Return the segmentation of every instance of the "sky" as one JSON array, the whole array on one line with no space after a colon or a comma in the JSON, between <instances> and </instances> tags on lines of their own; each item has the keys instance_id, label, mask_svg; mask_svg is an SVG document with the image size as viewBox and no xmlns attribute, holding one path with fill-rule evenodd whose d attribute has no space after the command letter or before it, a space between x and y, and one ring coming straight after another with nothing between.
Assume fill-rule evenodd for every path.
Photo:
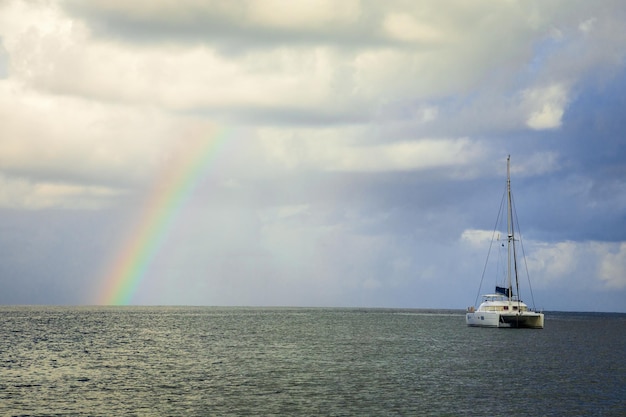
<instances>
[{"instance_id":1,"label":"sky","mask_svg":"<svg viewBox=\"0 0 626 417\"><path fill-rule=\"evenodd\" d=\"M622 1L543 1L193 0L122 1L118 0L0 0L0 304L92 305L113 304L154 305L376 307L461 309L474 304L479 293L490 293L497 279L482 275L506 179L506 157L511 154L512 188L532 290L521 288L522 299L543 310L626 312L626 116L626 4Z\"/></svg>"}]
</instances>

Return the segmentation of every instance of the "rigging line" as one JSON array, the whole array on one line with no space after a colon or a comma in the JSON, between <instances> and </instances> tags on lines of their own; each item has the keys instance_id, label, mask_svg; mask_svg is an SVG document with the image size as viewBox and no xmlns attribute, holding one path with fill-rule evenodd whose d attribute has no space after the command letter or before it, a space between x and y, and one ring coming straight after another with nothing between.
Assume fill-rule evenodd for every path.
<instances>
[{"instance_id":1,"label":"rigging line","mask_svg":"<svg viewBox=\"0 0 626 417\"><path fill-rule=\"evenodd\" d=\"M515 246L515 230L519 230L519 223L517 220L517 211L515 210L515 206L512 192L509 185L509 203L511 206L511 237L513 248L513 265L515 269L515 290L517 293L517 306L519 312L519 306L522 300L521 299L519 291L519 275L517 265L517 250ZM520 231L520 239L522 235ZM517 229L514 228L517 227Z\"/></svg>"},{"instance_id":2,"label":"rigging line","mask_svg":"<svg viewBox=\"0 0 626 417\"><path fill-rule=\"evenodd\" d=\"M496 221L490 242L489 250L488 253L487 258L485 262L477 295L476 296L474 305L478 305L478 299L480 296L482 286L490 255L494 240L494 238L498 228L498 223L500 222L500 218L503 210L502 210L506 195L506 187L501 200L500 207L498 211L498 215Z\"/></svg>"},{"instance_id":3,"label":"rigging line","mask_svg":"<svg viewBox=\"0 0 626 417\"><path fill-rule=\"evenodd\" d=\"M519 224L517 220L517 212L515 208L513 195L509 183L509 200L511 215L511 234L510 238L513 251L513 260L515 279L515 283L517 296L518 306L520 302L519 279L518 275L517 252L515 242L515 231L519 229ZM521 238L521 231L520 236Z\"/></svg>"},{"instance_id":4,"label":"rigging line","mask_svg":"<svg viewBox=\"0 0 626 417\"><path fill-rule=\"evenodd\" d=\"M527 262L521 232L520 232L519 222L516 211L514 211L515 221L517 225L517 229L519 234L519 240L524 262L524 266L527 278L530 293L533 306L533 310L536 310L536 307L531 282L527 265ZM519 299L519 292L518 297ZM513 203L514 205L514 200Z\"/></svg>"}]
</instances>

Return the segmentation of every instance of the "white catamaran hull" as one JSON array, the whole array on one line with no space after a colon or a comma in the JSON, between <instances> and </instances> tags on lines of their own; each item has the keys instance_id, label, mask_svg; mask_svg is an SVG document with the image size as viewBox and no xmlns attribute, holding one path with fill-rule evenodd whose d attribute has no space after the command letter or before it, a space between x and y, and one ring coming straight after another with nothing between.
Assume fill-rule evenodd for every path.
<instances>
[{"instance_id":1,"label":"white catamaran hull","mask_svg":"<svg viewBox=\"0 0 626 417\"><path fill-rule=\"evenodd\" d=\"M466 312L466 322L468 326L483 327L497 327L520 328L529 328L542 329L544 326L544 315L541 313L532 312L514 313L503 313L487 311Z\"/></svg>"}]
</instances>

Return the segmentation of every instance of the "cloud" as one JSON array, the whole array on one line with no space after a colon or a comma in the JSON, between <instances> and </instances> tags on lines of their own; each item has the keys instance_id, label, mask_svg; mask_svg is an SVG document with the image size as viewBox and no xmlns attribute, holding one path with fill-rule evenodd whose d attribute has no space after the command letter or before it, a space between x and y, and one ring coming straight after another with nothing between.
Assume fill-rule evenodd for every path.
<instances>
[{"instance_id":1,"label":"cloud","mask_svg":"<svg viewBox=\"0 0 626 417\"><path fill-rule=\"evenodd\" d=\"M521 160L515 159L515 160L511 169L511 175L518 176L535 176L558 171L562 168L559 161L560 157L556 152L545 151L543 152L536 152L532 154L525 159Z\"/></svg>"},{"instance_id":2,"label":"cloud","mask_svg":"<svg viewBox=\"0 0 626 417\"><path fill-rule=\"evenodd\" d=\"M419 22L415 17L405 13L390 13L385 18L383 22L383 28L392 37L402 41L416 41L432 43L443 39L443 35L433 26Z\"/></svg>"},{"instance_id":3,"label":"cloud","mask_svg":"<svg viewBox=\"0 0 626 417\"><path fill-rule=\"evenodd\" d=\"M45 281L36 252L50 259L91 259L75 268L56 263L57 294L88 294L93 285L88 265L103 261L138 215L146 194L162 186L163 174L194 137L222 128L233 133L196 184L165 242L168 256L159 257L137 299L144 303L293 303L307 305L465 305L475 283L462 277L483 267L483 247L504 181L506 155L512 154L515 197L530 238L526 243L534 282L552 304L565 289L575 294L593 293L612 300L606 308L623 309L622 260L624 233L623 105L625 72L626 10L619 2L590 3L583 1L526 2L352 1L95 1L55 0L42 2L5 1L0 3L0 215L0 252L10 254L2 269L28 278L24 284L11 283L26 301L30 284ZM35 231L47 228L50 214L55 212L55 230L44 238ZM100 242L89 258L82 250L91 242ZM16 235L30 238L13 250ZM62 242L69 236L76 240L65 250Z\"/></svg>"},{"instance_id":4,"label":"cloud","mask_svg":"<svg viewBox=\"0 0 626 417\"><path fill-rule=\"evenodd\" d=\"M93 22L100 20L107 20L118 28L126 23L133 23L140 26L138 30L167 32L167 28L184 33L184 28L191 26L196 35L233 31L258 30L262 29L279 31L287 29L298 31L338 29L343 25L348 25L355 22L361 12L360 2L348 0L339 4L328 0L302 1L296 4L283 0L271 0L262 4L250 0L235 1L211 0L207 1L187 0L175 2L165 0L150 2L130 3L114 0L116 1L94 1L87 3L76 1L65 1L67 9L80 16L85 16Z\"/></svg>"},{"instance_id":5,"label":"cloud","mask_svg":"<svg viewBox=\"0 0 626 417\"><path fill-rule=\"evenodd\" d=\"M265 152L272 163L290 169L313 169L326 171L373 172L421 170L437 168L469 165L482 155L480 143L474 143L466 138L452 139L418 139L411 141L404 140L380 144L359 144L360 129L325 129L289 131L268 128L259 130L259 136Z\"/></svg>"},{"instance_id":6,"label":"cloud","mask_svg":"<svg viewBox=\"0 0 626 417\"><path fill-rule=\"evenodd\" d=\"M582 246L576 242L566 241L567 242L545 243L534 242L526 245L533 248L528 252L528 266L533 275L539 277L542 286L547 284L556 280L566 280L574 275L572 273L578 269L578 264L581 259L588 259L588 256L584 256L584 252L588 249L586 244ZM577 285L574 281L570 285Z\"/></svg>"},{"instance_id":7,"label":"cloud","mask_svg":"<svg viewBox=\"0 0 626 417\"><path fill-rule=\"evenodd\" d=\"M112 199L120 194L119 189L99 186L83 186L70 184L47 182L33 182L22 179L7 178L0 174L0 207L4 208L27 209L62 208L82 210L87 209L100 209L110 205Z\"/></svg>"},{"instance_id":8,"label":"cloud","mask_svg":"<svg viewBox=\"0 0 626 417\"><path fill-rule=\"evenodd\" d=\"M3 120L3 137L0 143L0 166L5 174L37 180L44 178L48 180L88 183L98 185L112 185L116 183L122 186L143 181L154 169L174 138L179 137L184 125L194 125L194 120L181 121L164 115L160 111L150 108L114 106L106 102L91 102L71 97L56 97L26 88L11 80L0 80L0 116Z\"/></svg>"},{"instance_id":9,"label":"cloud","mask_svg":"<svg viewBox=\"0 0 626 417\"><path fill-rule=\"evenodd\" d=\"M523 254L526 258L520 258L521 278L525 281L525 271L527 266L533 288L546 290L563 286L569 288L589 290L601 288L605 290L616 289L622 289L626 287L626 243L620 242L580 241L568 241L546 242L531 240L524 240L523 247L517 244L518 254ZM492 238L500 239L500 233L486 230L468 229L462 232L459 242L470 250L483 250L486 257ZM491 249L495 250L500 244L497 239ZM492 260L497 257L491 253Z\"/></svg>"},{"instance_id":10,"label":"cloud","mask_svg":"<svg viewBox=\"0 0 626 417\"><path fill-rule=\"evenodd\" d=\"M526 90L523 93L523 106L529 108L529 114L526 123L528 127L536 130L557 128L561 126L561 121L568 100L566 87L557 84L542 88Z\"/></svg>"},{"instance_id":11,"label":"cloud","mask_svg":"<svg viewBox=\"0 0 626 417\"><path fill-rule=\"evenodd\" d=\"M199 111L233 121L234 111L239 114L235 119L298 121L331 120L347 122L370 119L387 106L419 99L428 107L434 107L431 101L484 88L488 94L491 82L511 86L511 69L532 58L531 44L555 26L550 18L559 10L549 5L541 14L529 7L502 3L492 11L499 19L481 17L481 6L442 9L429 3L413 6L390 4L385 10L354 2L344 2L339 6L324 2L290 4L279 1L281 13L271 13L272 5L253 2L205 2L187 1L175 5L168 1L132 4L116 2L65 2L63 7L35 8L24 5L9 7L10 20L22 25L9 24L3 36L10 55L12 76L37 89L53 93L145 105L156 105L172 111ZM578 76L570 71L567 79L552 81L545 86L522 90L522 105L527 126L533 129L551 129L559 126L569 98L565 83ZM487 97L475 103L490 103L490 108L474 112L472 116L498 123L515 123L518 107ZM237 54L224 54L220 44L222 38L237 36L248 48ZM549 60L537 67L537 79L553 67ZM191 36L187 32L190 26L212 31ZM38 16L37 26L30 23L32 15ZM298 41L304 31L309 42ZM257 32L274 33L266 39ZM127 28L132 33L118 32L118 28ZM490 118L492 112L505 113ZM155 42L143 42L139 39L151 39ZM167 42L158 39L161 33Z\"/></svg>"},{"instance_id":12,"label":"cloud","mask_svg":"<svg viewBox=\"0 0 626 417\"><path fill-rule=\"evenodd\" d=\"M349 0L338 4L331 0L307 0L296 3L286 0L271 0L265 3L247 2L248 13L246 14L250 21L257 22L261 25L277 28L286 28L299 30L306 29L328 29L335 25L350 25L356 21L360 12L359 1ZM233 18L239 18L236 14ZM275 12L280 9L280 13Z\"/></svg>"},{"instance_id":13,"label":"cloud","mask_svg":"<svg viewBox=\"0 0 626 417\"><path fill-rule=\"evenodd\" d=\"M579 28L582 32L586 34L590 33L593 29L594 25L596 24L597 20L594 16L593 18L588 19L579 24Z\"/></svg>"},{"instance_id":14,"label":"cloud","mask_svg":"<svg viewBox=\"0 0 626 417\"><path fill-rule=\"evenodd\" d=\"M297 107L305 103L310 108L352 98L357 102L394 99L410 94L427 98L443 88L450 92L466 88L494 57L499 56L498 51L469 63L458 52L467 49L467 40L456 38L449 49L437 52L406 49L402 43L379 48L376 38L366 37L362 47L351 51L336 49L338 45L319 43L308 45L293 44L288 35L276 41L271 47L234 56L223 55L209 43L182 42L168 46L163 44L143 45L106 40L93 35L86 23L62 15L60 10L51 8L49 12L41 15L42 22L20 30L16 27L7 32L7 44L12 58L12 74L35 86L59 94L95 95L108 100L158 103L174 109L225 106ZM320 36L328 30L325 26L301 21L326 22L338 19L345 25L357 12L340 13L344 8L350 10L356 7L327 8L316 4L316 13L306 13L305 4L286 8L279 18L265 4L262 8L254 3L240 2L231 7L219 1L213 8L193 2L173 8L169 2L135 5L95 2L80 9L88 16L101 16L113 23L129 19L144 22L165 21L182 31L187 21L207 18L207 24L226 15L232 20L278 27L288 21L292 31L312 26ZM390 14L385 22L368 22L375 29L379 25L404 33L407 19L414 23L418 16ZM14 8L15 20L28 22L29 9ZM469 38L474 48L480 45L479 39ZM248 44L254 43L254 37L247 35ZM483 28L478 28L479 38L484 37ZM419 16L420 22L428 21L428 16ZM233 26L232 31L243 30Z\"/></svg>"},{"instance_id":15,"label":"cloud","mask_svg":"<svg viewBox=\"0 0 626 417\"><path fill-rule=\"evenodd\" d=\"M2 79L7 78L8 74L8 56L7 51L6 51L0 37L0 79Z\"/></svg>"},{"instance_id":16,"label":"cloud","mask_svg":"<svg viewBox=\"0 0 626 417\"><path fill-rule=\"evenodd\" d=\"M117 45L78 37L63 39L63 34L47 35L29 32L28 39L21 38L10 50L15 59L11 70L13 76L36 89L53 93L138 105L156 104L163 108L178 111L219 108L258 107L272 108L291 106L311 109L326 99L330 70L329 54L322 49L301 51L277 50L270 53L254 54L235 62L203 47L175 48L139 48L133 47L121 48ZM44 48L35 47L45 41L50 45Z\"/></svg>"},{"instance_id":17,"label":"cloud","mask_svg":"<svg viewBox=\"0 0 626 417\"><path fill-rule=\"evenodd\" d=\"M480 230L474 229L469 229L463 231L461 235L461 241L465 241L469 243L472 247L483 248L487 248L491 239L495 236L493 231Z\"/></svg>"},{"instance_id":18,"label":"cloud","mask_svg":"<svg viewBox=\"0 0 626 417\"><path fill-rule=\"evenodd\" d=\"M602 255L599 270L599 277L609 289L621 290L626 288L626 243L623 242L617 246L616 244L610 245L610 248L603 248L599 251Z\"/></svg>"}]
</instances>

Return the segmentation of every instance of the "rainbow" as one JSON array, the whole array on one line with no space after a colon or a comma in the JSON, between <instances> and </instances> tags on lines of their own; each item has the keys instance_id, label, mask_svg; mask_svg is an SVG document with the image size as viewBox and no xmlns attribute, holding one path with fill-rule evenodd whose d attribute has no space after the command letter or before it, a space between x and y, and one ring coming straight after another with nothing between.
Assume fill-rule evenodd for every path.
<instances>
[{"instance_id":1,"label":"rainbow","mask_svg":"<svg viewBox=\"0 0 626 417\"><path fill-rule=\"evenodd\" d=\"M96 297L98 305L129 305L146 275L148 269L168 235L180 211L218 154L228 135L226 130L219 130L209 135L194 135L185 139L184 145L168 164L167 169L159 176L151 193L147 199L141 211L140 221L136 224L136 228L122 245L112 264L107 267L103 283Z\"/></svg>"}]
</instances>

